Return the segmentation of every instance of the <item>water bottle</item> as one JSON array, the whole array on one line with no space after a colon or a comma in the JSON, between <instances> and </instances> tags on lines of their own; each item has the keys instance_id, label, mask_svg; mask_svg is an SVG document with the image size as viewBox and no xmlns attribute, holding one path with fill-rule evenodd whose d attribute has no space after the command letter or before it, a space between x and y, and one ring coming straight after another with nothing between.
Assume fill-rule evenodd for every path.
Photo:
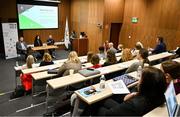
<instances>
[{"instance_id":1,"label":"water bottle","mask_svg":"<svg viewBox=\"0 0 180 117\"><path fill-rule=\"evenodd\" d=\"M105 88L105 84L106 80L104 75L103 74L100 78L100 89L104 89Z\"/></svg>"},{"instance_id":2,"label":"water bottle","mask_svg":"<svg viewBox=\"0 0 180 117\"><path fill-rule=\"evenodd\" d=\"M142 66L139 66L137 70L137 77L140 78L141 78L142 72Z\"/></svg>"},{"instance_id":3,"label":"water bottle","mask_svg":"<svg viewBox=\"0 0 180 117\"><path fill-rule=\"evenodd\" d=\"M17 60L16 63L16 67L20 66L19 65Z\"/></svg>"}]
</instances>

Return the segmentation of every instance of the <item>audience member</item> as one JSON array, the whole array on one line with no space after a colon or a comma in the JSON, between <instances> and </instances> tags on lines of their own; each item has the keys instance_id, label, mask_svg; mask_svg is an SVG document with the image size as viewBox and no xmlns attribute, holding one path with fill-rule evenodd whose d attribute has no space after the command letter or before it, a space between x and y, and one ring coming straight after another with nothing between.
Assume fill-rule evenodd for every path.
<instances>
[{"instance_id":1,"label":"audience member","mask_svg":"<svg viewBox=\"0 0 180 117\"><path fill-rule=\"evenodd\" d=\"M135 48L130 52L132 52L132 56L135 57L136 57L139 52L139 50L143 48L143 46L141 42L137 42L135 45Z\"/></svg>"},{"instance_id":2,"label":"audience member","mask_svg":"<svg viewBox=\"0 0 180 117\"><path fill-rule=\"evenodd\" d=\"M107 41L104 42L104 47L105 51L109 50L109 42Z\"/></svg>"},{"instance_id":3,"label":"audience member","mask_svg":"<svg viewBox=\"0 0 180 117\"><path fill-rule=\"evenodd\" d=\"M180 47L177 47L175 51L175 52L178 58L179 56L180 58Z\"/></svg>"},{"instance_id":4,"label":"audience member","mask_svg":"<svg viewBox=\"0 0 180 117\"><path fill-rule=\"evenodd\" d=\"M106 66L110 65L118 63L117 62L117 61L114 51L110 50L107 51L107 55L106 62L101 66Z\"/></svg>"},{"instance_id":5,"label":"audience member","mask_svg":"<svg viewBox=\"0 0 180 117\"><path fill-rule=\"evenodd\" d=\"M130 49L126 48L122 50L122 55L119 61L117 62L119 63L128 61L133 59L133 57Z\"/></svg>"},{"instance_id":6,"label":"audience member","mask_svg":"<svg viewBox=\"0 0 180 117\"><path fill-rule=\"evenodd\" d=\"M152 51L153 54L156 54L161 53L166 51L166 43L165 45L163 37L157 37L157 41L156 39L157 45L156 46Z\"/></svg>"},{"instance_id":7,"label":"audience member","mask_svg":"<svg viewBox=\"0 0 180 117\"><path fill-rule=\"evenodd\" d=\"M87 53L87 62L91 62L91 59L93 55L93 51L92 53L91 51Z\"/></svg>"},{"instance_id":8,"label":"audience member","mask_svg":"<svg viewBox=\"0 0 180 117\"><path fill-rule=\"evenodd\" d=\"M170 80L173 80L176 94L179 94L180 92L180 63L173 61L166 61L162 63L161 66L162 71L165 73L167 85L168 84L172 81Z\"/></svg>"},{"instance_id":9,"label":"audience member","mask_svg":"<svg viewBox=\"0 0 180 117\"><path fill-rule=\"evenodd\" d=\"M17 41L16 44L17 54L21 54L25 55L25 58L27 58L27 45L24 40L24 37L21 36L19 39L18 43Z\"/></svg>"},{"instance_id":10,"label":"audience member","mask_svg":"<svg viewBox=\"0 0 180 117\"><path fill-rule=\"evenodd\" d=\"M94 65L90 68L96 68L94 69L101 67L101 65L99 63L100 59L98 55L97 56L96 54L92 56L91 61L91 63Z\"/></svg>"},{"instance_id":11,"label":"audience member","mask_svg":"<svg viewBox=\"0 0 180 117\"><path fill-rule=\"evenodd\" d=\"M111 41L111 43L109 43L109 50L111 50L115 53L117 53L117 51L114 47L114 45Z\"/></svg>"},{"instance_id":12,"label":"audience member","mask_svg":"<svg viewBox=\"0 0 180 117\"><path fill-rule=\"evenodd\" d=\"M52 35L49 35L49 38L47 40L47 45L54 45L55 42L53 38L52 39ZM55 49L50 49L48 50L50 54L53 58L55 58L54 51L55 53Z\"/></svg>"},{"instance_id":13,"label":"audience member","mask_svg":"<svg viewBox=\"0 0 180 117\"><path fill-rule=\"evenodd\" d=\"M102 46L99 47L99 51L98 55L100 59L105 59L106 58L105 51L104 47Z\"/></svg>"},{"instance_id":14,"label":"audience member","mask_svg":"<svg viewBox=\"0 0 180 117\"><path fill-rule=\"evenodd\" d=\"M117 49L118 54L120 51L121 53L123 49L123 45L121 44L118 45L118 51Z\"/></svg>"},{"instance_id":15,"label":"audience member","mask_svg":"<svg viewBox=\"0 0 180 117\"><path fill-rule=\"evenodd\" d=\"M30 93L32 88L32 78L31 74L21 74L20 77L22 86L23 86L26 92ZM34 57L31 55L29 55L26 60L26 65L22 67L25 67L22 69L26 69L27 67L27 69L32 68L34 67L33 63L34 65Z\"/></svg>"},{"instance_id":16,"label":"audience member","mask_svg":"<svg viewBox=\"0 0 180 117\"><path fill-rule=\"evenodd\" d=\"M40 66L44 66L54 64L54 61L53 63L52 58L50 54L49 53L45 53L43 57L43 60L40 64Z\"/></svg>"},{"instance_id":17,"label":"audience member","mask_svg":"<svg viewBox=\"0 0 180 117\"><path fill-rule=\"evenodd\" d=\"M88 106L84 101L77 97L75 101L75 106L73 111L72 116L77 116L81 115L85 116L89 115L90 112L91 116L142 116L155 108L163 104L165 100L164 97L164 93L166 89L166 84L165 77L162 71L156 68L152 67L145 67L142 72L142 75L139 82L138 87L138 91L136 92L131 93L125 96L124 101L121 103L120 103L116 101L111 98L101 101L92 105L90 110Z\"/></svg>"},{"instance_id":18,"label":"audience member","mask_svg":"<svg viewBox=\"0 0 180 117\"><path fill-rule=\"evenodd\" d=\"M150 63L148 59L148 50L144 49L142 49L139 51L139 55L138 53L137 58L139 61L132 64L126 71L126 73L129 73L137 70L139 66L142 66L143 67L145 63L149 64Z\"/></svg>"},{"instance_id":19,"label":"audience member","mask_svg":"<svg viewBox=\"0 0 180 117\"><path fill-rule=\"evenodd\" d=\"M59 68L59 75L64 75L62 76L69 75L69 70L72 69L73 69L75 73L79 71L77 70L80 70L82 68L81 63L76 52L75 51L71 51L73 52L70 52L68 56L68 60Z\"/></svg>"}]
</instances>

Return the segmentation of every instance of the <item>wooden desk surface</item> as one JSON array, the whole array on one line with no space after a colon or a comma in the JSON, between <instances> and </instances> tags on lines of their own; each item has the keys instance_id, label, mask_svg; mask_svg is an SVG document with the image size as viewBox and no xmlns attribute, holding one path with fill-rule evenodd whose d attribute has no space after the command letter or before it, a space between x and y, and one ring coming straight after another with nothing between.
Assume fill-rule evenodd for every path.
<instances>
[{"instance_id":1,"label":"wooden desk surface","mask_svg":"<svg viewBox=\"0 0 180 117\"><path fill-rule=\"evenodd\" d=\"M55 76L57 76L57 74L48 74L48 72L46 71L41 72L33 73L31 74L34 80L37 80L49 78ZM91 67L93 65L90 63L86 63L82 65L85 65L83 68Z\"/></svg>"},{"instance_id":2,"label":"wooden desk surface","mask_svg":"<svg viewBox=\"0 0 180 117\"><path fill-rule=\"evenodd\" d=\"M174 54L166 52L162 52L164 53L160 53L158 54L152 55L148 57L149 61L153 61L164 58L169 57L174 55Z\"/></svg>"},{"instance_id":3,"label":"wooden desk surface","mask_svg":"<svg viewBox=\"0 0 180 117\"><path fill-rule=\"evenodd\" d=\"M77 97L79 97L87 103L89 104L89 105L99 101L108 97L112 95L112 91L111 90L107 84L107 83L112 82L113 82L113 80L109 80L107 81L106 82L106 88L101 91L101 92L91 96L87 97L86 98L79 93L78 90L74 92L79 96ZM99 83L92 86L96 89L99 89Z\"/></svg>"},{"instance_id":4,"label":"wooden desk surface","mask_svg":"<svg viewBox=\"0 0 180 117\"><path fill-rule=\"evenodd\" d=\"M143 116L144 117L168 117L168 112L166 104L162 105L164 106L160 106L151 111ZM177 98L178 103L180 103L180 94L179 94L176 96Z\"/></svg>"},{"instance_id":5,"label":"wooden desk surface","mask_svg":"<svg viewBox=\"0 0 180 117\"><path fill-rule=\"evenodd\" d=\"M180 56L179 58L174 59L172 60L180 63Z\"/></svg>"},{"instance_id":6,"label":"wooden desk surface","mask_svg":"<svg viewBox=\"0 0 180 117\"><path fill-rule=\"evenodd\" d=\"M64 63L60 63L56 64L50 65L34 68L26 69L22 70L23 75L24 74L33 73L41 71L44 71L50 69L54 69L59 67Z\"/></svg>"},{"instance_id":7,"label":"wooden desk surface","mask_svg":"<svg viewBox=\"0 0 180 117\"><path fill-rule=\"evenodd\" d=\"M56 89L66 86L71 85L71 82L69 81L73 81L73 83L77 83L81 81L85 81L83 80L87 78L83 76L78 73L75 74L66 76L54 79L45 81L48 83L49 86L50 84L51 88Z\"/></svg>"},{"instance_id":8,"label":"wooden desk surface","mask_svg":"<svg viewBox=\"0 0 180 117\"><path fill-rule=\"evenodd\" d=\"M54 45L46 45L48 46L43 46L33 47L32 50L34 51L41 50L54 49L58 48L58 46Z\"/></svg>"}]
</instances>

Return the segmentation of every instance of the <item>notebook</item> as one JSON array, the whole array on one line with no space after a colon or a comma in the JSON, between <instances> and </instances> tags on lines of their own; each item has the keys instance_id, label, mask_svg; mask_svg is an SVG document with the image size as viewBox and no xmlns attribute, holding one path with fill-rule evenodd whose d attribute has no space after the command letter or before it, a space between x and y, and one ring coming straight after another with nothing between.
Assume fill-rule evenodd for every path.
<instances>
[{"instance_id":1,"label":"notebook","mask_svg":"<svg viewBox=\"0 0 180 117\"><path fill-rule=\"evenodd\" d=\"M138 81L138 80L126 74L113 78L114 81L121 80L125 83L126 87L127 86L137 81Z\"/></svg>"},{"instance_id":2,"label":"notebook","mask_svg":"<svg viewBox=\"0 0 180 117\"><path fill-rule=\"evenodd\" d=\"M98 70L96 70L92 68L86 68L88 69L79 70L79 73L82 75L86 77L98 74L100 74L100 71Z\"/></svg>"},{"instance_id":3,"label":"notebook","mask_svg":"<svg viewBox=\"0 0 180 117\"><path fill-rule=\"evenodd\" d=\"M166 101L167 107L168 112L170 117L175 117L180 116L180 111L179 106L177 102L175 91L173 83L173 82L172 80L168 87L165 93L164 93Z\"/></svg>"}]
</instances>

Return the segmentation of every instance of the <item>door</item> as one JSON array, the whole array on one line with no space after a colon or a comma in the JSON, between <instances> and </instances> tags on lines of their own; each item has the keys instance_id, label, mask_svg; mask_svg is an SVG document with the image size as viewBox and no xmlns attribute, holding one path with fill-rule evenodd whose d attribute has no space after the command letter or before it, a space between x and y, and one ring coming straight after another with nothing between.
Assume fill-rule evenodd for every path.
<instances>
[{"instance_id":1,"label":"door","mask_svg":"<svg viewBox=\"0 0 180 117\"><path fill-rule=\"evenodd\" d=\"M111 23L110 37L110 43L111 41L114 45L114 48L118 48L117 47L119 43L119 40L120 32L122 25L122 23Z\"/></svg>"}]
</instances>

